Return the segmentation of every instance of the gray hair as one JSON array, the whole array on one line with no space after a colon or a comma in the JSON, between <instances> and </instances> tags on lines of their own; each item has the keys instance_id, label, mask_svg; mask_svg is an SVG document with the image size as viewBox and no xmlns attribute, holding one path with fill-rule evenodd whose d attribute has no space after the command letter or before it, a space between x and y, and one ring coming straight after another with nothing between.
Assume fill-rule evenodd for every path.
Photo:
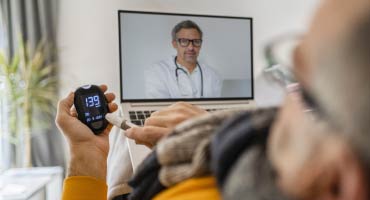
<instances>
[{"instance_id":1,"label":"gray hair","mask_svg":"<svg viewBox=\"0 0 370 200\"><path fill-rule=\"evenodd\" d=\"M370 167L370 76L370 12L363 16L342 39L342 41L332 47L326 51L317 70L314 70L314 82L313 90L317 99L323 106L324 111L327 115L327 118L333 122L334 126L340 130L349 141L368 171Z\"/></svg>"},{"instance_id":2,"label":"gray hair","mask_svg":"<svg viewBox=\"0 0 370 200\"><path fill-rule=\"evenodd\" d=\"M194 22L190 20L184 20L186 21L182 21L175 25L175 26L172 30L172 39L174 42L177 38L176 35L181 29L196 29L199 33L202 40L203 33L198 25Z\"/></svg>"}]
</instances>

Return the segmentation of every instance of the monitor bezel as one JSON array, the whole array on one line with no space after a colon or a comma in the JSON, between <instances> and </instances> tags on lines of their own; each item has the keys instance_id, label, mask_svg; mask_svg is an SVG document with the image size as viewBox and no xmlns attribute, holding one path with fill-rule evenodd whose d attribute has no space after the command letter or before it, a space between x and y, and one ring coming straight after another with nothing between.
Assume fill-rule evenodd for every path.
<instances>
[{"instance_id":1,"label":"monitor bezel","mask_svg":"<svg viewBox=\"0 0 370 200\"><path fill-rule=\"evenodd\" d=\"M253 42L253 18L251 17L234 16L218 15L199 14L181 13L159 12L146 11L126 10L118 10L118 26L119 48L119 62L120 74L119 72L120 78L120 97L121 103L130 102L162 102L185 101L210 101L245 100L254 100L254 74L253 72L254 64L253 53L254 55L253 47L254 43ZM233 19L244 19L250 20L250 25L251 35L250 33L251 55L251 97L231 97L209 98L173 98L167 99L169 98L161 99L163 98L147 99L123 99L123 79L122 75L123 65L121 47L122 47L121 28L121 13L130 13L143 14L166 15L180 16L199 17L224 18Z\"/></svg>"}]
</instances>

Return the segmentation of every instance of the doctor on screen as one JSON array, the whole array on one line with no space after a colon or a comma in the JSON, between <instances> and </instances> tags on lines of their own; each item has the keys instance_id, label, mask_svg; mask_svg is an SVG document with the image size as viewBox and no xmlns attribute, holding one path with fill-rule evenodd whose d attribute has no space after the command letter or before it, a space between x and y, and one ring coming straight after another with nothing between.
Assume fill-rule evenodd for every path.
<instances>
[{"instance_id":1,"label":"doctor on screen","mask_svg":"<svg viewBox=\"0 0 370 200\"><path fill-rule=\"evenodd\" d=\"M205 98L220 97L221 91L222 81L217 73L210 67L198 61L198 58L202 44L202 32L198 25L192 21L187 20L179 23L172 29L172 45L177 52L177 55L161 61L148 68L145 73L145 92L147 98L159 98L163 99L170 98Z\"/></svg>"}]
</instances>

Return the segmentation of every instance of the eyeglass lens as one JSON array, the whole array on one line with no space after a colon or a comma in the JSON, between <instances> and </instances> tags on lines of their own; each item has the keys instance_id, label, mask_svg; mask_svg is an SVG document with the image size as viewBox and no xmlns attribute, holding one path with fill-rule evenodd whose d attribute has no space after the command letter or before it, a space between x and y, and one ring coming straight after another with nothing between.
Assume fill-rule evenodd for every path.
<instances>
[{"instance_id":1,"label":"eyeglass lens","mask_svg":"<svg viewBox=\"0 0 370 200\"><path fill-rule=\"evenodd\" d=\"M178 38L178 40L177 40L180 45L180 46L185 47L189 46L190 42L194 45L192 46L199 47L202 45L202 39L190 39L182 38Z\"/></svg>"}]
</instances>

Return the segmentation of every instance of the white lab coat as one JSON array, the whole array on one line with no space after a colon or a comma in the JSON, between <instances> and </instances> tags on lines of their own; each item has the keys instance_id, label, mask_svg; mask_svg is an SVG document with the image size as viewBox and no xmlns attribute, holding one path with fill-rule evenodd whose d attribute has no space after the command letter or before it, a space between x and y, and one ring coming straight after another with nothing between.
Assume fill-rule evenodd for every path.
<instances>
[{"instance_id":1,"label":"white lab coat","mask_svg":"<svg viewBox=\"0 0 370 200\"><path fill-rule=\"evenodd\" d=\"M145 72L145 90L146 98L158 98L162 99L177 98L201 98L201 89L202 91L201 76L199 66L197 66L190 75L189 72L186 68L178 64L178 67L184 69L187 73L186 75L182 70L178 70L179 77L182 76L177 82L176 75L176 66L174 62L175 57L173 56L169 58L161 61L147 68ZM222 80L215 70L203 63L199 63L202 71L203 77L203 98L220 97L221 93L222 84ZM187 91L193 91L191 92L185 92Z\"/></svg>"}]
</instances>

